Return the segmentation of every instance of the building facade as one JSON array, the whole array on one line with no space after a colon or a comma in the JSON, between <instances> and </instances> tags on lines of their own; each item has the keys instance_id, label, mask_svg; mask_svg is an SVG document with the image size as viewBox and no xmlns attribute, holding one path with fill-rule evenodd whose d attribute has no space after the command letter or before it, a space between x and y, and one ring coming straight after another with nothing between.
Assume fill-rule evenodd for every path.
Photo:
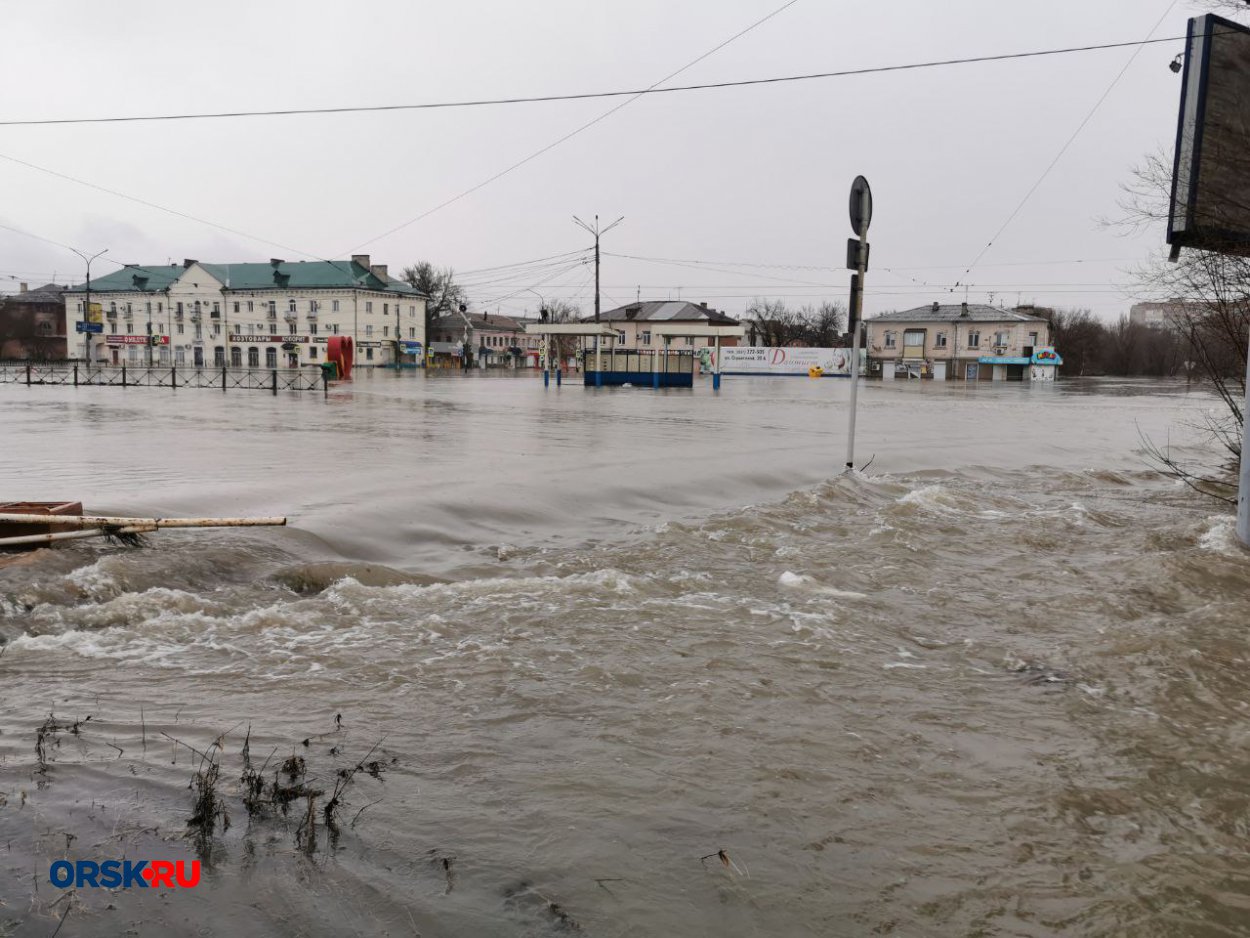
<instances>
[{"instance_id":1,"label":"building facade","mask_svg":"<svg viewBox=\"0 0 1250 938\"><path fill-rule=\"evenodd\" d=\"M944 305L935 302L930 306L883 314L866 320L869 375L888 379L896 377L944 380L1028 380L1036 350L1051 347L1050 323L1044 318L1020 311L967 303Z\"/></svg>"},{"instance_id":2,"label":"building facade","mask_svg":"<svg viewBox=\"0 0 1250 938\"><path fill-rule=\"evenodd\" d=\"M74 324L69 343L69 358L103 364L144 364L201 367L241 367L290 368L321 365L330 335L352 336L358 367L404 365L419 366L425 363L425 297L406 284L389 277L386 265L372 265L368 255L354 255L350 261L295 262L273 259L269 263L211 264L189 259L178 265L147 267L128 265L90 283L90 308L86 307L86 286L73 287L64 294L65 319Z\"/></svg>"},{"instance_id":3,"label":"building facade","mask_svg":"<svg viewBox=\"0 0 1250 938\"><path fill-rule=\"evenodd\" d=\"M738 321L719 311L709 308L706 302L694 303L683 301L641 301L602 312L599 320L617 329L617 340L609 347L631 350L653 350L663 348L663 340L653 334L653 327L658 324L677 326L686 323L699 326L720 325L739 325ZM712 347L715 342L713 338L688 336L672 339L668 348L677 350ZM725 347L736 346L739 340L734 337L721 337L720 344ZM586 317L585 321L590 322L594 317Z\"/></svg>"},{"instance_id":4,"label":"building facade","mask_svg":"<svg viewBox=\"0 0 1250 938\"><path fill-rule=\"evenodd\" d=\"M0 360L57 361L68 358L68 347L65 308L62 298L63 288L51 283L30 291L23 282L18 294L0 299Z\"/></svg>"},{"instance_id":5,"label":"building facade","mask_svg":"<svg viewBox=\"0 0 1250 938\"><path fill-rule=\"evenodd\" d=\"M1143 302L1134 304L1130 307L1129 318L1131 324L1151 328L1170 329L1186 331L1190 322L1201 318L1210 311L1210 306L1206 303L1175 299L1164 302Z\"/></svg>"},{"instance_id":6,"label":"building facade","mask_svg":"<svg viewBox=\"0 0 1250 938\"><path fill-rule=\"evenodd\" d=\"M494 314L456 311L437 318L430 325L430 363L433 367L486 368L537 368L541 353L539 337L524 333L525 320Z\"/></svg>"}]
</instances>

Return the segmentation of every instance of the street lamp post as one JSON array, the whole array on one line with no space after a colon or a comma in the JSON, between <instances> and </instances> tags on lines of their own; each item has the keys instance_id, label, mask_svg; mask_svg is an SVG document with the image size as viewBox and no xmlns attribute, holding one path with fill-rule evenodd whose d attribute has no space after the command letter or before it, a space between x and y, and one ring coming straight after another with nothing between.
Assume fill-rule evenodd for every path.
<instances>
[{"instance_id":1,"label":"street lamp post","mask_svg":"<svg viewBox=\"0 0 1250 938\"><path fill-rule=\"evenodd\" d=\"M91 274L90 276L91 263L109 250L105 249L89 257L77 249L71 248L70 250L84 260L86 268L85 297L83 309L83 323L90 323L90 318ZM91 362L91 331L86 331L85 336L85 353L87 368L89 373Z\"/></svg>"},{"instance_id":2,"label":"street lamp post","mask_svg":"<svg viewBox=\"0 0 1250 938\"><path fill-rule=\"evenodd\" d=\"M543 359L543 373L544 387L548 387L550 379L551 349L553 336L548 335L544 335L543 340L545 344ZM528 292L532 293L540 299L540 322L547 318L547 305L543 296L537 291L531 288L523 288Z\"/></svg>"}]
</instances>

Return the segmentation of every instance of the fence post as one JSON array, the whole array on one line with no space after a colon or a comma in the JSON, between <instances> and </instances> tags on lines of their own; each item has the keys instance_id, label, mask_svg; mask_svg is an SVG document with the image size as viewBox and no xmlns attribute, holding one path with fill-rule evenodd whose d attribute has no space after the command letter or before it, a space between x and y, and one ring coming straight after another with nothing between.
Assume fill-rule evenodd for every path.
<instances>
[{"instance_id":1,"label":"fence post","mask_svg":"<svg viewBox=\"0 0 1250 938\"><path fill-rule=\"evenodd\" d=\"M177 386L176 369L176 364L171 364L171 387L176 390Z\"/></svg>"},{"instance_id":2,"label":"fence post","mask_svg":"<svg viewBox=\"0 0 1250 938\"><path fill-rule=\"evenodd\" d=\"M321 371L321 377L323 389L323 397L328 398L328 382L327 371L323 368Z\"/></svg>"},{"instance_id":3,"label":"fence post","mask_svg":"<svg viewBox=\"0 0 1250 938\"><path fill-rule=\"evenodd\" d=\"M26 368L26 386L30 388L31 382L31 365L27 363Z\"/></svg>"},{"instance_id":4,"label":"fence post","mask_svg":"<svg viewBox=\"0 0 1250 938\"><path fill-rule=\"evenodd\" d=\"M277 370L276 368L271 371L272 392L276 397L278 389L278 379Z\"/></svg>"},{"instance_id":5,"label":"fence post","mask_svg":"<svg viewBox=\"0 0 1250 938\"><path fill-rule=\"evenodd\" d=\"M222 373L221 386L224 393L227 389L227 367L223 365L222 369Z\"/></svg>"},{"instance_id":6,"label":"fence post","mask_svg":"<svg viewBox=\"0 0 1250 938\"><path fill-rule=\"evenodd\" d=\"M73 368L73 377L74 387L78 387L78 366L76 363Z\"/></svg>"}]
</instances>

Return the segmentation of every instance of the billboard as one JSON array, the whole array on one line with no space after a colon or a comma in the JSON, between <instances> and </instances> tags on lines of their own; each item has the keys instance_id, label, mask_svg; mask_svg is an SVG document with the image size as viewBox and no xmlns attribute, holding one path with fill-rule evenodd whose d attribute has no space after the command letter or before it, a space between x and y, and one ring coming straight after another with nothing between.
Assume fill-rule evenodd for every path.
<instances>
[{"instance_id":1,"label":"billboard","mask_svg":"<svg viewBox=\"0 0 1250 938\"><path fill-rule=\"evenodd\" d=\"M722 374L793 376L808 376L811 369L820 368L825 376L851 376L852 350L847 348L763 347L722 347L720 351L720 367ZM864 359L865 352L861 351L861 370L866 370Z\"/></svg>"},{"instance_id":2,"label":"billboard","mask_svg":"<svg viewBox=\"0 0 1250 938\"><path fill-rule=\"evenodd\" d=\"M1250 256L1250 28L1211 14L1189 20L1173 175L1167 241L1173 248L1173 258L1181 246Z\"/></svg>"}]
</instances>

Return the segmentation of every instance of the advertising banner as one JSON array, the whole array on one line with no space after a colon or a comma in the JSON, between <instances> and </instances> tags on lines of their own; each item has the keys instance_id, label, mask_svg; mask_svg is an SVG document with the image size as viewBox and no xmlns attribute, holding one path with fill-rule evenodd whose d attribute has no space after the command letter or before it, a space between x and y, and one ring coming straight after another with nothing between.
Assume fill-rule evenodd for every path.
<instances>
[{"instance_id":1,"label":"advertising banner","mask_svg":"<svg viewBox=\"0 0 1250 938\"><path fill-rule=\"evenodd\" d=\"M725 347L720 350L722 374L735 375L809 376L813 369L820 369L824 376L851 376L852 350L847 348ZM861 350L861 368L864 372L863 354Z\"/></svg>"}]
</instances>

